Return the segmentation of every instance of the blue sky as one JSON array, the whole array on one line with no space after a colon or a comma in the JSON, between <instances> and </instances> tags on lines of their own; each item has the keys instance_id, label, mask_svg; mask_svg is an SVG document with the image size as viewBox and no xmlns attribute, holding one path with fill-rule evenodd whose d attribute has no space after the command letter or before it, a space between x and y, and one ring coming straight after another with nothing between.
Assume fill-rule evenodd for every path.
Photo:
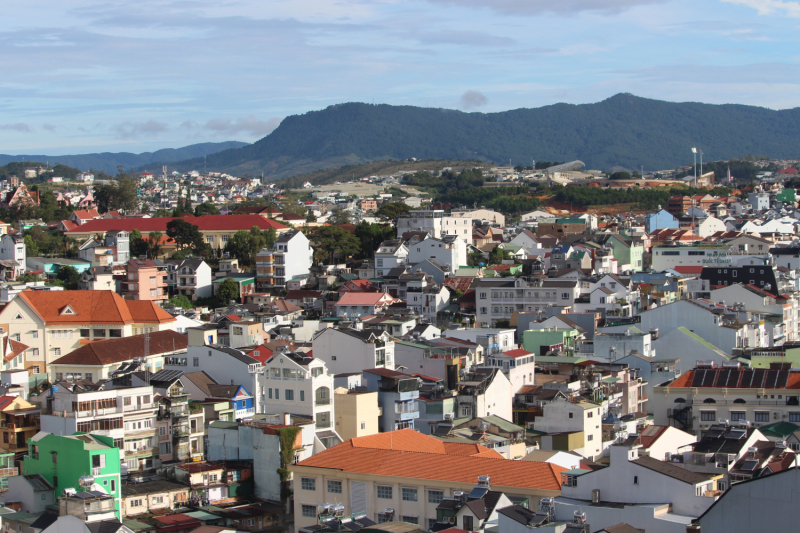
<instances>
[{"instance_id":1,"label":"blue sky","mask_svg":"<svg viewBox=\"0 0 800 533\"><path fill-rule=\"evenodd\" d=\"M597 102L622 91L663 100L750 104L778 109L800 106L800 1L764 0L236 0L156 2L140 1L30 0L4 3L0 47L0 153L44 153L50 155L96 151L145 151L209 141L255 141L274 129L283 117L350 101L451 108L487 112L552 104Z\"/></svg>"}]
</instances>

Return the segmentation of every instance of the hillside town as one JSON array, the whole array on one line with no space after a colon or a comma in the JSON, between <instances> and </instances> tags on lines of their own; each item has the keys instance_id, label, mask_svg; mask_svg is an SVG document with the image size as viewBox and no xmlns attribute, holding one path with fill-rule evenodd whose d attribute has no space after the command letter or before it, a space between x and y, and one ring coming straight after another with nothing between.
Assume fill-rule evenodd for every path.
<instances>
[{"instance_id":1,"label":"hillside town","mask_svg":"<svg viewBox=\"0 0 800 533\"><path fill-rule=\"evenodd\" d=\"M486 168L485 190L523 183L532 190L615 189L680 191L653 209L579 207L540 203L535 210L506 210L443 201L415 184L409 171L293 190L274 181L212 173L143 173L104 183L88 171L68 181L39 166L0 183L5 221L0 226L0 522L3 532L223 533L228 532L381 533L690 533L729 532L767 516L778 531L791 531L800 478L800 227L794 160L780 160L748 183L711 172L614 176L582 170L582 163ZM436 168L436 175L469 176L472 166Z\"/></svg>"}]
</instances>

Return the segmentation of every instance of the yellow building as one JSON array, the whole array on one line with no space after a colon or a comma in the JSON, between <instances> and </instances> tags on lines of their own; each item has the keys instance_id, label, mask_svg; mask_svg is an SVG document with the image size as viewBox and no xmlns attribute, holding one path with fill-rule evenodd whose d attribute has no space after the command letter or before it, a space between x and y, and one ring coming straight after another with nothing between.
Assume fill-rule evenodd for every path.
<instances>
[{"instance_id":1,"label":"yellow building","mask_svg":"<svg viewBox=\"0 0 800 533\"><path fill-rule=\"evenodd\" d=\"M307 527L317 523L318 505L334 503L344 505L344 516L363 514L377 522L385 521L384 510L393 509L397 520L418 524L426 530L437 517L436 509L443 498L452 498L455 491L471 491L478 481L478 476L488 476L492 489L510 496L518 496L528 500L531 508L537 508L540 498L558 496L561 492L561 475L566 469L549 463L505 460L495 451L477 444L446 443L408 428L349 440L288 467L293 475L295 528Z\"/></svg>"},{"instance_id":2,"label":"yellow building","mask_svg":"<svg viewBox=\"0 0 800 533\"><path fill-rule=\"evenodd\" d=\"M4 453L13 453L24 452L28 450L27 440L35 435L40 430L40 420L39 415L40 411L38 407L17 396L0 396L0 433L2 433L2 441L0 445Z\"/></svg>"},{"instance_id":3,"label":"yellow building","mask_svg":"<svg viewBox=\"0 0 800 533\"><path fill-rule=\"evenodd\" d=\"M9 333L9 337L29 346L25 353L25 366L32 374L45 373L49 363L91 341L127 337L139 334L173 329L176 319L167 313L153 301L124 300L111 290L89 291L42 291L28 290L22 292L0 311L0 325Z\"/></svg>"},{"instance_id":4,"label":"yellow building","mask_svg":"<svg viewBox=\"0 0 800 533\"><path fill-rule=\"evenodd\" d=\"M336 394L334 404L335 429L343 440L371 435L379 432L378 420L381 413L381 409L378 404L378 392L364 392L352 390L339 386L334 392Z\"/></svg>"}]
</instances>

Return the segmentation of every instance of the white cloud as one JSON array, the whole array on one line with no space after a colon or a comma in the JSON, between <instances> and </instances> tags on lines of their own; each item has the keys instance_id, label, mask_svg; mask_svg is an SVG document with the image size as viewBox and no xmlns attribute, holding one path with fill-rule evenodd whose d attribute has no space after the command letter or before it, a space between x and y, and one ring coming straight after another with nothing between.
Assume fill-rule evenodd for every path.
<instances>
[{"instance_id":1,"label":"white cloud","mask_svg":"<svg viewBox=\"0 0 800 533\"><path fill-rule=\"evenodd\" d=\"M115 125L110 128L115 134L116 138L126 140L139 138L146 135L156 135L164 132L168 130L168 124L156 121L152 119L144 122L126 122Z\"/></svg>"},{"instance_id":2,"label":"white cloud","mask_svg":"<svg viewBox=\"0 0 800 533\"><path fill-rule=\"evenodd\" d=\"M265 120L256 119L253 115L245 117L240 117L234 120L221 118L214 118L208 121L204 125L205 129L224 135L235 135L240 133L244 133L253 136L264 136L270 133L279 126L282 119L275 117Z\"/></svg>"},{"instance_id":3,"label":"white cloud","mask_svg":"<svg viewBox=\"0 0 800 533\"><path fill-rule=\"evenodd\" d=\"M33 130L28 124L19 122L20 123L4 124L0 124L0 130L14 131L18 132L27 133L31 133Z\"/></svg>"},{"instance_id":4,"label":"white cloud","mask_svg":"<svg viewBox=\"0 0 800 533\"><path fill-rule=\"evenodd\" d=\"M468 90L460 97L460 108L466 110L472 110L483 106L488 103L488 99L485 95L478 91Z\"/></svg>"},{"instance_id":5,"label":"white cloud","mask_svg":"<svg viewBox=\"0 0 800 533\"><path fill-rule=\"evenodd\" d=\"M583 12L594 12L608 15L620 13L636 6L660 3L668 0L561 0L557 1L547 0L427 0L434 3L476 8L487 8L504 14L521 15L537 15L545 13L570 14L575 14Z\"/></svg>"},{"instance_id":6,"label":"white cloud","mask_svg":"<svg viewBox=\"0 0 800 533\"><path fill-rule=\"evenodd\" d=\"M746 6L756 10L759 15L783 15L791 17L800 17L800 2L794 1L772 0L722 0L723 2Z\"/></svg>"}]
</instances>

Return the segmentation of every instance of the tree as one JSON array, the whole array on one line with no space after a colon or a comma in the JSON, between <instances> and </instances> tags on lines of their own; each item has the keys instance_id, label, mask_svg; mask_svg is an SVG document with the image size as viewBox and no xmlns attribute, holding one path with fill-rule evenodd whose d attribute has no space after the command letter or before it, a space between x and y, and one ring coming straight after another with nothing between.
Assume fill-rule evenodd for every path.
<instances>
[{"instance_id":1,"label":"tree","mask_svg":"<svg viewBox=\"0 0 800 533\"><path fill-rule=\"evenodd\" d=\"M283 214L295 214L303 216L306 216L308 210L305 206L305 204L294 202L290 202L286 201L279 210Z\"/></svg>"},{"instance_id":2,"label":"tree","mask_svg":"<svg viewBox=\"0 0 800 533\"><path fill-rule=\"evenodd\" d=\"M271 247L277 237L274 227L262 232L257 226L253 226L250 231L240 230L230 239L226 245L225 250L234 257L239 259L244 264L249 265L255 263L255 258L259 251L267 246L268 239L271 241L268 247Z\"/></svg>"},{"instance_id":3,"label":"tree","mask_svg":"<svg viewBox=\"0 0 800 533\"><path fill-rule=\"evenodd\" d=\"M631 175L629 172L623 171L618 171L613 173L609 176L610 181L611 180L627 180L631 179Z\"/></svg>"},{"instance_id":4,"label":"tree","mask_svg":"<svg viewBox=\"0 0 800 533\"><path fill-rule=\"evenodd\" d=\"M16 281L22 283L41 281L41 277L35 274L30 273L26 273L17 277Z\"/></svg>"},{"instance_id":5,"label":"tree","mask_svg":"<svg viewBox=\"0 0 800 533\"><path fill-rule=\"evenodd\" d=\"M401 202L394 202L390 203L387 203L381 206L376 212L377 217L390 222L395 222L397 218L409 212L412 208L406 204Z\"/></svg>"},{"instance_id":6,"label":"tree","mask_svg":"<svg viewBox=\"0 0 800 533\"><path fill-rule=\"evenodd\" d=\"M219 215L220 212L215 205L209 202L205 202L196 206L194 210L194 215L198 217L205 215Z\"/></svg>"},{"instance_id":7,"label":"tree","mask_svg":"<svg viewBox=\"0 0 800 533\"><path fill-rule=\"evenodd\" d=\"M156 259L160 255L161 247L161 241L163 236L161 232L156 230L149 233L147 241L148 250L148 254L150 258Z\"/></svg>"},{"instance_id":8,"label":"tree","mask_svg":"<svg viewBox=\"0 0 800 533\"><path fill-rule=\"evenodd\" d=\"M126 173L121 165L119 166L117 174L113 183L109 184L96 186L93 195L97 204L99 211L104 213L110 210L121 210L127 213L134 213L138 205L138 180L133 176Z\"/></svg>"},{"instance_id":9,"label":"tree","mask_svg":"<svg viewBox=\"0 0 800 533\"><path fill-rule=\"evenodd\" d=\"M189 309L195 306L191 302L186 295L181 294L168 300L169 303L176 307L179 307L185 309Z\"/></svg>"},{"instance_id":10,"label":"tree","mask_svg":"<svg viewBox=\"0 0 800 533\"><path fill-rule=\"evenodd\" d=\"M344 225L350 223L350 213L343 208L338 206L333 208L330 214L328 219L328 223L332 225Z\"/></svg>"},{"instance_id":11,"label":"tree","mask_svg":"<svg viewBox=\"0 0 800 533\"><path fill-rule=\"evenodd\" d=\"M138 229L135 229L130 232L130 253L132 258L137 258L141 256L145 256L148 252L148 246L147 242L143 239L141 233Z\"/></svg>"},{"instance_id":12,"label":"tree","mask_svg":"<svg viewBox=\"0 0 800 533\"><path fill-rule=\"evenodd\" d=\"M357 225L354 233L360 244L360 252L359 257L366 258L374 257L374 252L384 240L391 239L394 233L393 226L386 224L371 224L364 221Z\"/></svg>"},{"instance_id":13,"label":"tree","mask_svg":"<svg viewBox=\"0 0 800 533\"><path fill-rule=\"evenodd\" d=\"M217 303L219 307L227 306L231 301L239 298L239 286L232 278L227 278L220 284L217 295Z\"/></svg>"},{"instance_id":14,"label":"tree","mask_svg":"<svg viewBox=\"0 0 800 533\"><path fill-rule=\"evenodd\" d=\"M315 215L313 211L309 210L306 216L306 222L315 222L317 221L317 217Z\"/></svg>"},{"instance_id":15,"label":"tree","mask_svg":"<svg viewBox=\"0 0 800 533\"><path fill-rule=\"evenodd\" d=\"M315 255L318 261L328 260L330 263L334 263L334 257L337 255L346 260L349 257L359 252L360 247L358 238L353 234L341 228L333 226L324 226L316 229L313 234L313 240L315 244Z\"/></svg>"},{"instance_id":16,"label":"tree","mask_svg":"<svg viewBox=\"0 0 800 533\"><path fill-rule=\"evenodd\" d=\"M62 282L65 289L68 290L77 290L80 277L79 273L74 267L67 265L60 267L57 274L56 279Z\"/></svg>"},{"instance_id":17,"label":"tree","mask_svg":"<svg viewBox=\"0 0 800 533\"><path fill-rule=\"evenodd\" d=\"M30 234L24 236L24 242L26 249L26 255L31 257L35 257L39 256L39 245L35 242Z\"/></svg>"},{"instance_id":18,"label":"tree","mask_svg":"<svg viewBox=\"0 0 800 533\"><path fill-rule=\"evenodd\" d=\"M167 223L167 235L175 241L179 249L189 247L199 252L205 248L204 238L197 225L192 224L182 219L174 219Z\"/></svg>"}]
</instances>

